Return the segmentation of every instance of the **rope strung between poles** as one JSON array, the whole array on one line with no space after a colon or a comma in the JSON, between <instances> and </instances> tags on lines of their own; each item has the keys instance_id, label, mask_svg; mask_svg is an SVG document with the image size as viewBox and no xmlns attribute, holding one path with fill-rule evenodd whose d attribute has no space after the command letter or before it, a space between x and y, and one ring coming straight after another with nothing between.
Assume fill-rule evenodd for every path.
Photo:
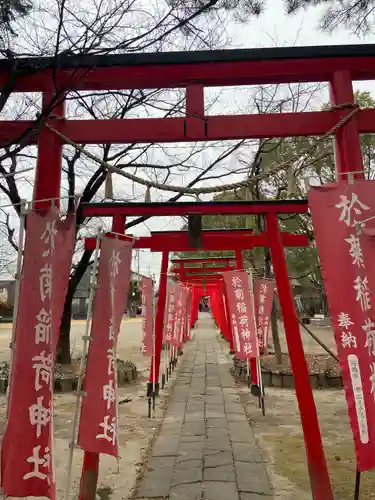
<instances>
[{"instance_id":1,"label":"rope strung between poles","mask_svg":"<svg viewBox=\"0 0 375 500\"><path fill-rule=\"evenodd\" d=\"M282 162L270 171L259 174L239 182L217 186L197 188L192 188L180 186L162 184L158 182L147 180L125 171L117 167L111 165L96 155L88 151L54 128L47 124L44 125L59 137L66 143L73 147L87 157L100 165L106 170L111 173L115 173L133 182L146 186L148 189L153 188L165 191L174 192L182 194L191 194L195 195L217 193L234 190L246 187L252 186L259 182L275 175L281 171L290 167L293 160L289 158L288 160ZM303 155L298 155L294 161L302 161L302 165L299 165L298 170L305 168L327 155L325 153L308 161L308 157L312 155L317 146L328 137L332 135L353 117L360 109L358 105L351 103L347 103L331 107L328 111L341 109L352 108L351 112L344 117L328 131L316 140L310 150Z\"/></svg>"}]
</instances>

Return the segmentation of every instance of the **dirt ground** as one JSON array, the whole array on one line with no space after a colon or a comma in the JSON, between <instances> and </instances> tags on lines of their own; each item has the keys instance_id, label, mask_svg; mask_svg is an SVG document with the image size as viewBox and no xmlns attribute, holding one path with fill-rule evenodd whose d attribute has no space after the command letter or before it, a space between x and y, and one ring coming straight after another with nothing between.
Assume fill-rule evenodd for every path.
<instances>
[{"instance_id":1,"label":"dirt ground","mask_svg":"<svg viewBox=\"0 0 375 500\"><path fill-rule=\"evenodd\" d=\"M149 367L149 359L143 357L140 351L141 339L141 323L139 319L123 321L119 338L118 353L119 359L130 360L136 364L138 371L138 380L119 389L119 406L120 460L105 455L101 455L98 493L101 498L114 500L127 499L136 482L137 474L142 462L143 455L153 437L155 429L160 422L163 412L163 402L168 392L162 392L162 396L159 400L155 418L147 418L148 404L145 396ZM74 394L55 394L55 449L57 498L63 499L69 443L72 438L71 425L76 399ZM78 493L83 451L76 449L74 455L72 484L70 498L74 498ZM1 325L0 330L0 360L8 359L10 334L9 326ZM84 322L74 322L72 338L72 350L75 356L79 354L81 346L81 337L84 327ZM0 423L5 421L6 401L4 396L0 396ZM120 404L127 397L132 397L132 402Z\"/></svg>"}]
</instances>

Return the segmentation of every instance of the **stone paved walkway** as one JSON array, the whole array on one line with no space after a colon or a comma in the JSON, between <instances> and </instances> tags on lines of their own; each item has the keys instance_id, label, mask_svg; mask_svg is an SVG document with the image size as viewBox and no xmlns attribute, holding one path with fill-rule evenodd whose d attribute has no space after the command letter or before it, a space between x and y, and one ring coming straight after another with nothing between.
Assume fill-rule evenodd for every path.
<instances>
[{"instance_id":1,"label":"stone paved walkway","mask_svg":"<svg viewBox=\"0 0 375 500\"><path fill-rule=\"evenodd\" d=\"M229 364L209 320L200 320L195 331L194 340L189 344L180 360L182 364L168 410L160 432L155 442L149 462L137 493L137 499L148 500L270 500L274 497L262 458L255 442L253 431L247 420L232 377L229 372Z\"/></svg>"}]
</instances>

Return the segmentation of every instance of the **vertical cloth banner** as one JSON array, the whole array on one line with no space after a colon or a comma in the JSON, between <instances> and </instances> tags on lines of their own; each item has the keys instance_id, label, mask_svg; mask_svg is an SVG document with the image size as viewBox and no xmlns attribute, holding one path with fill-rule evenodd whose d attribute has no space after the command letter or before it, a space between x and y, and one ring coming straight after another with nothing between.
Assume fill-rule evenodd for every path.
<instances>
[{"instance_id":1,"label":"vertical cloth banner","mask_svg":"<svg viewBox=\"0 0 375 500\"><path fill-rule=\"evenodd\" d=\"M20 497L33 496L55 498L55 489L53 451L53 394L55 357L61 321L69 279L70 269L75 241L75 215L71 214L63 222L55 208L44 215L35 211L27 215L27 228L15 336L16 347L13 358L7 422L2 442L1 459L1 485L6 495Z\"/></svg>"},{"instance_id":2,"label":"vertical cloth banner","mask_svg":"<svg viewBox=\"0 0 375 500\"><path fill-rule=\"evenodd\" d=\"M144 277L141 282L142 304L143 332L142 347L142 351L145 356L153 356L153 352L154 348L153 343L154 328L153 321L153 281L151 277Z\"/></svg>"},{"instance_id":3,"label":"vertical cloth banner","mask_svg":"<svg viewBox=\"0 0 375 500\"><path fill-rule=\"evenodd\" d=\"M168 283L167 286L166 304L165 311L165 319L163 331L163 341L167 344L171 344L173 335L174 321L175 297L175 288L176 288L174 283Z\"/></svg>"},{"instance_id":4,"label":"vertical cloth banner","mask_svg":"<svg viewBox=\"0 0 375 500\"><path fill-rule=\"evenodd\" d=\"M118 436L117 391L117 374L116 351L117 341L123 315L126 307L131 274L132 243L110 237L102 237L98 274L98 284L94 300L94 308L91 327L90 341L84 383L84 390L85 394L82 401L77 444L85 451L118 456Z\"/></svg>"},{"instance_id":5,"label":"vertical cloth banner","mask_svg":"<svg viewBox=\"0 0 375 500\"><path fill-rule=\"evenodd\" d=\"M239 359L247 359L257 357L259 355L254 315L253 300L252 300L248 273L244 271L228 271L222 273L224 280L225 288L228 300L229 316L233 334L233 338L236 354Z\"/></svg>"},{"instance_id":6,"label":"vertical cloth banner","mask_svg":"<svg viewBox=\"0 0 375 500\"><path fill-rule=\"evenodd\" d=\"M184 294L182 285L177 283L176 288L175 304L174 317L174 324L173 341L173 345L178 348L180 347L181 343L181 333L183 330L183 294Z\"/></svg>"},{"instance_id":7,"label":"vertical cloth banner","mask_svg":"<svg viewBox=\"0 0 375 500\"><path fill-rule=\"evenodd\" d=\"M191 340L191 326L192 304L193 289L190 287L188 288L187 289L187 293L186 302L187 300L186 307L186 338L187 340Z\"/></svg>"},{"instance_id":8,"label":"vertical cloth banner","mask_svg":"<svg viewBox=\"0 0 375 500\"><path fill-rule=\"evenodd\" d=\"M254 300L256 316L257 332L257 336L260 353L266 355L268 351L268 338L270 319L272 311L274 292L275 294L276 285L275 281L258 278L254 280Z\"/></svg>"},{"instance_id":9,"label":"vertical cloth banner","mask_svg":"<svg viewBox=\"0 0 375 500\"><path fill-rule=\"evenodd\" d=\"M354 438L358 469L363 471L375 468L375 327L373 303L375 290L370 291L369 280L369 261L365 257L362 246L366 239L361 236L364 231L375 227L375 202L374 197L375 181L357 181L353 184L337 183L310 189L309 202L311 211L316 243L319 254L332 323L339 356L351 425ZM374 260L374 253L370 252L369 260Z\"/></svg>"}]
</instances>

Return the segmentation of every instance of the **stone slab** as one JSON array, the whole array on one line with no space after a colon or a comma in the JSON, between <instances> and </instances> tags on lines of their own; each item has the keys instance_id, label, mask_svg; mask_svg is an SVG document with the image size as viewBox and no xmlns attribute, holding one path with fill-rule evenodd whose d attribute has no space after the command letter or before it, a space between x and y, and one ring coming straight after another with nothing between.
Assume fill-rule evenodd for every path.
<instances>
[{"instance_id":1,"label":"stone slab","mask_svg":"<svg viewBox=\"0 0 375 500\"><path fill-rule=\"evenodd\" d=\"M225 437L218 437L212 438L207 439L205 449L208 450L226 451L226 450L230 451L231 449L231 444L228 438L224 436Z\"/></svg>"},{"instance_id":2,"label":"stone slab","mask_svg":"<svg viewBox=\"0 0 375 500\"><path fill-rule=\"evenodd\" d=\"M155 457L169 456L173 456L177 455L178 450L179 446L179 436L175 435L171 436L167 432L163 432L163 434L158 436L153 447L152 452L152 456Z\"/></svg>"},{"instance_id":3,"label":"stone slab","mask_svg":"<svg viewBox=\"0 0 375 500\"><path fill-rule=\"evenodd\" d=\"M172 485L177 485L193 483L201 483L203 476L202 466L197 467L195 464L192 464L193 461L184 463L184 466L180 467L179 468L179 464L176 464L176 468L173 477L172 481Z\"/></svg>"},{"instance_id":4,"label":"stone slab","mask_svg":"<svg viewBox=\"0 0 375 500\"><path fill-rule=\"evenodd\" d=\"M233 465L220 465L222 466L217 466L209 468L205 467L203 475L204 481L216 481L235 482L236 478L235 471Z\"/></svg>"},{"instance_id":5,"label":"stone slab","mask_svg":"<svg viewBox=\"0 0 375 500\"><path fill-rule=\"evenodd\" d=\"M215 428L222 429L227 427L227 422L225 418L212 418L208 419L207 417L206 424L207 428Z\"/></svg>"},{"instance_id":6,"label":"stone slab","mask_svg":"<svg viewBox=\"0 0 375 500\"><path fill-rule=\"evenodd\" d=\"M185 484L172 487L170 493L169 500L201 500L202 496L202 488L201 483L193 483L191 484Z\"/></svg>"},{"instance_id":7,"label":"stone slab","mask_svg":"<svg viewBox=\"0 0 375 500\"><path fill-rule=\"evenodd\" d=\"M255 443L232 443L232 447L234 460L241 462L245 462L258 463L263 461L259 448L257 447Z\"/></svg>"},{"instance_id":8,"label":"stone slab","mask_svg":"<svg viewBox=\"0 0 375 500\"><path fill-rule=\"evenodd\" d=\"M204 421L200 422L188 422L183 425L182 430L182 435L194 435L196 436L201 435L205 435L206 429L206 425Z\"/></svg>"},{"instance_id":9,"label":"stone slab","mask_svg":"<svg viewBox=\"0 0 375 500\"><path fill-rule=\"evenodd\" d=\"M244 414L244 409L241 403L239 402L237 403L231 403L225 404L225 410L227 414L231 413L235 413Z\"/></svg>"},{"instance_id":10,"label":"stone slab","mask_svg":"<svg viewBox=\"0 0 375 500\"><path fill-rule=\"evenodd\" d=\"M205 446L205 440L202 440L198 442L181 442L179 447L178 449L178 453L181 454L181 453L193 450L198 450L202 453Z\"/></svg>"},{"instance_id":11,"label":"stone slab","mask_svg":"<svg viewBox=\"0 0 375 500\"><path fill-rule=\"evenodd\" d=\"M254 443L255 441L254 435L252 430L248 422L240 423L242 422L227 422L231 442L237 442Z\"/></svg>"},{"instance_id":12,"label":"stone slab","mask_svg":"<svg viewBox=\"0 0 375 500\"><path fill-rule=\"evenodd\" d=\"M237 477L238 488L239 492L258 493L265 495L271 495L272 491L269 479L263 464L257 463L248 463L235 461L234 465Z\"/></svg>"},{"instance_id":13,"label":"stone slab","mask_svg":"<svg viewBox=\"0 0 375 500\"><path fill-rule=\"evenodd\" d=\"M233 464L233 456L231 451L220 451L216 453L205 454L205 466L208 468L213 467L217 467L225 465L229 465Z\"/></svg>"},{"instance_id":14,"label":"stone slab","mask_svg":"<svg viewBox=\"0 0 375 500\"><path fill-rule=\"evenodd\" d=\"M239 500L239 495L237 490L236 483L230 483L215 481L203 481L203 496L204 500Z\"/></svg>"},{"instance_id":15,"label":"stone slab","mask_svg":"<svg viewBox=\"0 0 375 500\"><path fill-rule=\"evenodd\" d=\"M171 487L174 467L174 458L168 457L155 458L151 457L149 461L148 467L144 474L137 494L139 497L154 498L168 496Z\"/></svg>"},{"instance_id":16,"label":"stone slab","mask_svg":"<svg viewBox=\"0 0 375 500\"><path fill-rule=\"evenodd\" d=\"M245 413L241 412L243 413L230 413L226 415L227 421L230 422L236 422L247 423L248 421L246 416Z\"/></svg>"}]
</instances>

